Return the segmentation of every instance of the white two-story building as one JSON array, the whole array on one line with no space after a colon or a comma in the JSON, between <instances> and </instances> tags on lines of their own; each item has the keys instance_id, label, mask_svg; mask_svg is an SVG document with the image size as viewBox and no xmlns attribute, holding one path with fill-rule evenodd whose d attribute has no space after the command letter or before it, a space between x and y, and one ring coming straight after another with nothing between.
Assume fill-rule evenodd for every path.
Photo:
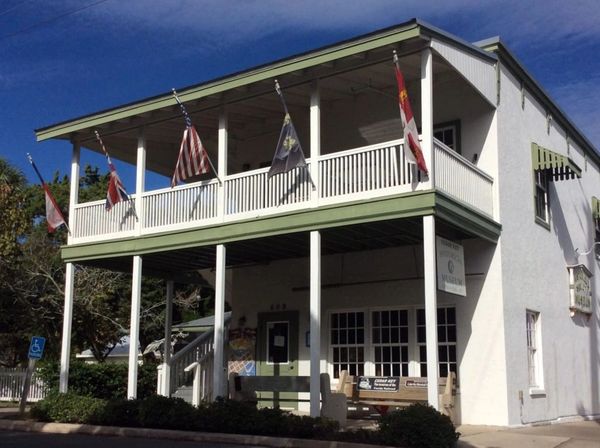
<instances>
[{"instance_id":1,"label":"white two-story building","mask_svg":"<svg viewBox=\"0 0 600 448\"><path fill-rule=\"evenodd\" d=\"M72 144L70 222L72 233L61 251L67 268L60 390L67 390L75 263L132 273L131 340L139 333L139 305L142 274L168 278L167 299L172 298L173 280L188 272L198 272L215 287L215 326L184 354L166 355L161 392L170 395L184 382L183 368L200 358L206 397L226 394L226 369L246 369L246 374L311 375L310 413L319 415L319 372L329 372L335 381L341 371L370 376L428 376L430 404L438 407L437 377L457 372L456 420L466 424L515 425L600 414L600 334L597 298L600 285L595 247L600 191L600 155L499 39L471 44L416 19L393 27L183 89L178 91L215 165L219 181L214 172L174 188L146 191L146 171L172 176L185 124L166 80L165 94L36 130L38 140L62 139ZM101 152L93 131L100 131L114 160L136 164L135 218L127 201L106 212L104 202L78 203L80 149ZM274 87L275 78L280 83L307 159L309 168L267 178L284 114ZM393 49L398 53L419 130L429 176L420 175L406 160L392 59ZM128 395L136 396L137 347L132 343ZM230 303L233 315L226 331L224 301Z\"/></svg>"}]
</instances>

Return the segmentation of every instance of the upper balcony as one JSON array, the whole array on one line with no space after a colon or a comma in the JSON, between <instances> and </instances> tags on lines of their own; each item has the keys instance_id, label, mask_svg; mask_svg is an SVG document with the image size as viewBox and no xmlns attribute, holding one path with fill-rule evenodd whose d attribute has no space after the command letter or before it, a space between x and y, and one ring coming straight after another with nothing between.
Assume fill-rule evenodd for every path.
<instances>
[{"instance_id":1,"label":"upper balcony","mask_svg":"<svg viewBox=\"0 0 600 448\"><path fill-rule=\"evenodd\" d=\"M500 226L494 219L494 179L498 151L495 125L496 77L494 56L413 22L397 27L194 86L178 90L221 180L214 173L190 179L187 185L148 191L144 187L147 170L165 176L159 185L169 186L185 125L172 95L163 95L37 130L38 141L52 138L69 139L73 144L72 186L69 245L85 245L91 258L95 243L107 241L106 252L115 248L116 240L144 238L164 246L170 243L171 233L188 233L188 244L195 244L207 234L202 229L235 229L236 233L225 238L244 238L245 232L261 223L282 222L279 217L290 217L293 225L275 230L318 228L313 217L329 222L341 211L353 217L360 207L360 220L393 219L394 212L376 217L375 203L391 208L410 203L403 197L427 197L427 205L404 216L437 213L459 228L469 220L476 226L492 228L490 240L497 238ZM99 130L120 172L124 161L136 166L136 187L127 184L135 203L137 215L128 203L120 203L107 213L103 201L77 204L77 179L80 167L80 146L101 154L93 131ZM417 124L422 130L430 178L420 178L415 168L406 162L398 105L398 91L392 63L392 49L398 53ZM283 121L283 110L272 85L275 78L279 80L308 162L308 169L266 177ZM210 242L222 241L223 234L215 230ZM304 219L306 226L295 224Z\"/></svg>"},{"instance_id":2,"label":"upper balcony","mask_svg":"<svg viewBox=\"0 0 600 448\"><path fill-rule=\"evenodd\" d=\"M374 145L342 151L318 157L317 161L308 158L308 170L299 169L267 179L268 167L227 176L221 182L216 179L175 187L143 192L137 219L129 202L121 202L107 213L104 200L76 205L71 244L107 240L170 231L204 227L291 212L329 205L374 200L378 198L423 190L427 186L419 181L416 169L406 161L403 140L396 140ZM434 139L434 188L461 203L489 217L493 216L493 179L466 159L439 141ZM317 187L313 188L308 176L309 171Z\"/></svg>"}]
</instances>

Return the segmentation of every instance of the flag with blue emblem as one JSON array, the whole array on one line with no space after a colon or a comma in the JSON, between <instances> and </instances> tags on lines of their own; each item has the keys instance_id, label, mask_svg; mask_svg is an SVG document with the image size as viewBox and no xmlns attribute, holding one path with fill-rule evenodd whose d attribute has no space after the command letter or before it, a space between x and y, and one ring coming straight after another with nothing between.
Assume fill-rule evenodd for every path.
<instances>
[{"instance_id":1,"label":"flag with blue emblem","mask_svg":"<svg viewBox=\"0 0 600 448\"><path fill-rule=\"evenodd\" d=\"M276 90L282 102L285 112L284 120L277 145L274 157L268 175L269 178L277 174L286 173L297 167L306 167L307 165L302 148L286 104L277 81L275 81L276 86Z\"/></svg>"}]
</instances>

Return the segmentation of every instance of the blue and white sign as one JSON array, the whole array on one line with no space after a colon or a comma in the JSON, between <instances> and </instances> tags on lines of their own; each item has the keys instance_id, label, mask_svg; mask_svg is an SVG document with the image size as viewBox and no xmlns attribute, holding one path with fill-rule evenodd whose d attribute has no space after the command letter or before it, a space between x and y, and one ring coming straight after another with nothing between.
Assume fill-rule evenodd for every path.
<instances>
[{"instance_id":1,"label":"blue and white sign","mask_svg":"<svg viewBox=\"0 0 600 448\"><path fill-rule=\"evenodd\" d=\"M46 339L43 337L34 336L31 341L29 349L28 358L38 360L42 358L43 353L45 345Z\"/></svg>"},{"instance_id":2,"label":"blue and white sign","mask_svg":"<svg viewBox=\"0 0 600 448\"><path fill-rule=\"evenodd\" d=\"M464 253L463 246L459 244L438 236L436 236L437 266L437 282L439 290L462 296L466 296L465 270L464 265Z\"/></svg>"}]
</instances>

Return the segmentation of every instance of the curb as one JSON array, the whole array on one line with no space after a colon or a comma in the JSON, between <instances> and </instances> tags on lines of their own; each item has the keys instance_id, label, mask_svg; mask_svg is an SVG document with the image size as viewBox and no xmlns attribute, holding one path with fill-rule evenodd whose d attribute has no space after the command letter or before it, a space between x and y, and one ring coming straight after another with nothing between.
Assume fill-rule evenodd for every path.
<instances>
[{"instance_id":1,"label":"curb","mask_svg":"<svg viewBox=\"0 0 600 448\"><path fill-rule=\"evenodd\" d=\"M84 424L50 423L16 420L0 419L0 430L61 434L77 434L161 439L183 441L221 443L282 448L374 448L376 445L335 441L324 441L308 439L280 438L265 436L217 433L209 433L175 430L105 426ZM378 444L376 448L386 448Z\"/></svg>"}]
</instances>

